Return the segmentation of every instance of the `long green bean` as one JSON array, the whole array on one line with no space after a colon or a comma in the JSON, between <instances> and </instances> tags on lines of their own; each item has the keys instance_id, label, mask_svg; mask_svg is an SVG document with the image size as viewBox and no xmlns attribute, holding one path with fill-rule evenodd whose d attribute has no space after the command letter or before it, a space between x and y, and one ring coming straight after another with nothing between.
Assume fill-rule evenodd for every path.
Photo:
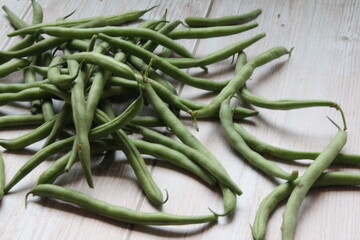
<instances>
[{"instance_id":1,"label":"long green bean","mask_svg":"<svg viewBox=\"0 0 360 240\"><path fill-rule=\"evenodd\" d=\"M95 199L90 196L83 193L72 190L62 187L50 184L41 184L33 188L28 194L31 194L48 198L54 198L75 204L96 214L119 221L136 224L149 225L175 225L194 224L215 221L218 217L214 215L194 216L182 216L164 213L165 212L146 213L135 211L124 207L112 205L103 201Z\"/></svg>"},{"instance_id":2,"label":"long green bean","mask_svg":"<svg viewBox=\"0 0 360 240\"><path fill-rule=\"evenodd\" d=\"M291 193L286 205L285 210L283 214L282 233L282 240L288 240L293 239L298 212L301 204L307 193L310 189L314 183L320 176L322 173L331 163L344 146L347 140L347 134L344 130L339 130L335 136L324 150L315 160L308 168L301 177L299 182Z\"/></svg>"}]
</instances>

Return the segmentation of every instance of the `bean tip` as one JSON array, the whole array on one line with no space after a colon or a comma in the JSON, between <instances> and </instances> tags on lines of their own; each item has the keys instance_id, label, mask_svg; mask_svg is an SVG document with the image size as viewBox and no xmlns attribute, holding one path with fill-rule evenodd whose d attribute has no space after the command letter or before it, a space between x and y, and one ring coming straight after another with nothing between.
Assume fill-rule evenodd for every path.
<instances>
[{"instance_id":1,"label":"bean tip","mask_svg":"<svg viewBox=\"0 0 360 240\"><path fill-rule=\"evenodd\" d=\"M34 193L30 191L31 192L28 192L25 196L25 210L27 207L27 200L29 195Z\"/></svg>"},{"instance_id":2,"label":"bean tip","mask_svg":"<svg viewBox=\"0 0 360 240\"><path fill-rule=\"evenodd\" d=\"M164 196L166 196L164 201L161 203L164 204L168 201L169 197L168 190L166 189L164 190L166 195Z\"/></svg>"}]
</instances>

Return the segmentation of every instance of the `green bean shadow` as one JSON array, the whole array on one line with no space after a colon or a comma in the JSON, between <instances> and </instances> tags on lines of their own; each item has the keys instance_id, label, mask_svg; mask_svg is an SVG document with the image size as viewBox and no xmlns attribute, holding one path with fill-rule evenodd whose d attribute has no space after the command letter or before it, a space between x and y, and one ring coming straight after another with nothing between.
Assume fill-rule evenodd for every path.
<instances>
[{"instance_id":1,"label":"green bean shadow","mask_svg":"<svg viewBox=\"0 0 360 240\"><path fill-rule=\"evenodd\" d=\"M24 102L12 101L14 102L10 102L6 103L7 106L12 108L16 108L16 110L28 110L27 114L31 114L29 108L30 110L30 103L28 102ZM3 115L7 115L5 114L0 114Z\"/></svg>"},{"instance_id":2,"label":"green bean shadow","mask_svg":"<svg viewBox=\"0 0 360 240\"><path fill-rule=\"evenodd\" d=\"M336 192L336 193L344 191L355 191L359 193L360 193L360 186L331 186L329 187L319 187L310 190L305 199L305 202L302 203L301 208L298 215L297 222L304 221L306 221L305 217L310 217L308 216L312 214L308 212L310 211L306 211L306 208L311 207L316 199L323 195L323 194Z\"/></svg>"},{"instance_id":3,"label":"green bean shadow","mask_svg":"<svg viewBox=\"0 0 360 240\"><path fill-rule=\"evenodd\" d=\"M265 81L271 81L272 77L274 74L282 69L288 61L288 58L287 58L283 60L278 60L280 61L275 63L271 66L267 67L265 67L265 69L258 74L257 73L256 80L254 81L252 81L251 77L250 79L250 83L256 81L256 84L258 84Z\"/></svg>"},{"instance_id":4,"label":"green bean shadow","mask_svg":"<svg viewBox=\"0 0 360 240\"><path fill-rule=\"evenodd\" d=\"M202 68L190 68L192 69L196 69L197 71L198 72L193 72L195 70L190 71L193 73L191 73L192 76L197 77L209 79L213 79L218 81L222 81L229 80L235 74L229 75L231 76L227 79L219 79L219 76L222 75L227 75L233 72L234 72L235 65L233 64L231 64L231 57L230 59L226 59L219 62L214 63L207 66L213 66L221 64L222 67L217 69L216 70L210 67L208 73L200 69Z\"/></svg>"}]
</instances>

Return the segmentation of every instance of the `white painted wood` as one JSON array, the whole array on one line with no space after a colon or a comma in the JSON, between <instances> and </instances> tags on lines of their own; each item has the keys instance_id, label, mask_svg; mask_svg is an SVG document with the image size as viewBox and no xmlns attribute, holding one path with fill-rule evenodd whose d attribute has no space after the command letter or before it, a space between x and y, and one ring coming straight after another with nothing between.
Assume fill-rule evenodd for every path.
<instances>
[{"instance_id":1,"label":"white painted wood","mask_svg":"<svg viewBox=\"0 0 360 240\"><path fill-rule=\"evenodd\" d=\"M285 98L328 99L338 102L345 111L349 130L349 140L343 152L358 153L360 127L357 120L360 116L357 107L360 103L357 63L360 55L359 46L360 12L358 0L313 1L307 0L297 1L265 0L246 1L219 1L68 1L41 1L45 11L45 21L52 21L77 9L73 18L112 14L133 9L141 9L160 3L159 7L145 15L145 19L159 18L167 7L169 19L182 19L192 15L216 17L243 13L260 7L264 11L258 18L259 28L234 36L196 41L192 40L180 41L197 56L202 56L236 41L242 40L261 32L267 32L267 37L245 51L250 59L269 48L280 45L295 48L291 58L284 57L257 69L247 86L253 93L272 99ZM245 193L238 198L237 210L234 216L220 219L217 224L201 224L196 226L154 227L133 226L108 220L66 204L30 197L28 209L24 209L23 195L35 184L36 177L52 163L46 161L15 187L11 194L4 197L0 206L0 239L149 239L251 239L250 227L260 202L277 184L250 166L229 147L219 123L212 121L199 121L200 132L196 132L189 120L188 127L220 160ZM252 133L264 141L275 145L293 149L321 151L337 131L324 116L329 115L337 122L341 121L339 113L327 108L317 108L292 111L275 111L256 108L261 114L244 122L244 126ZM359 194L358 188L327 188L311 192L302 206L297 225L295 239L356 239L360 232L356 224L359 220L360 211L357 205ZM170 199L160 210L178 214L208 214L207 206L221 212L221 196L218 189L210 189L198 179L171 166L158 163L148 167L162 189L168 189ZM90 194L100 199L142 211L157 211L145 198L123 156L119 154L119 159L105 175L95 174L95 190L89 190L78 171L69 172L70 176L59 179L58 183ZM18 169L33 153L25 150L22 154L4 152L8 181ZM209 78L219 81L231 78L233 74L230 58L209 67ZM281 239L280 228L284 203L272 215L269 222L267 239ZM30 3L22 1L3 1L26 21L31 22ZM211 96L191 87L179 87L182 96L210 103ZM26 129L0 131L0 138L9 138L25 133ZM0 106L0 114L27 111L21 108ZM303 173L305 166L278 163L286 170L298 169ZM335 165L331 170L341 170L359 173L358 169ZM2 49L6 49L13 42L2 35ZM12 30L3 18L0 29L7 33ZM42 144L37 144L29 149L38 150ZM201 73L200 69L192 69L190 73Z\"/></svg>"}]
</instances>

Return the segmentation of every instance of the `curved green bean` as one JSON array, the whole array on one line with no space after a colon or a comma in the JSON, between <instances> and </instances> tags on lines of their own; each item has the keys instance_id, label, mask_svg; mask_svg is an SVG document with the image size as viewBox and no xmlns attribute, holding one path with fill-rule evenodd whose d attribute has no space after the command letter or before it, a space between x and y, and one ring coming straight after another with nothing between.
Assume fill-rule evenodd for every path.
<instances>
[{"instance_id":1,"label":"curved green bean","mask_svg":"<svg viewBox=\"0 0 360 240\"><path fill-rule=\"evenodd\" d=\"M278 166L272 162L268 161L256 152L250 149L240 135L234 130L230 105L230 97L221 104L220 113L219 111L220 119L221 123L223 127L229 144L237 151L243 156L247 159L250 164L259 169L268 175L292 181L298 177L298 171L294 171L291 173L286 172Z\"/></svg>"},{"instance_id":2,"label":"curved green bean","mask_svg":"<svg viewBox=\"0 0 360 240\"><path fill-rule=\"evenodd\" d=\"M332 107L338 109L339 105L336 103L331 101L323 100L309 100L291 99L269 100L263 97L254 95L248 90L246 86L241 89L240 94L241 98L245 101L253 105L260 107L269 109L282 110L288 110L301 108L316 107L322 107L320 106L328 107Z\"/></svg>"},{"instance_id":3,"label":"curved green bean","mask_svg":"<svg viewBox=\"0 0 360 240\"><path fill-rule=\"evenodd\" d=\"M214 52L201 58L194 59L186 58L166 58L165 60L177 67L180 68L186 68L197 67L205 65L207 65L218 62L227 58L237 53L250 46L261 39L265 37L266 33L262 33L255 36L244 41L235 43Z\"/></svg>"},{"instance_id":4,"label":"curved green bean","mask_svg":"<svg viewBox=\"0 0 360 240\"><path fill-rule=\"evenodd\" d=\"M66 57L67 60L75 60L80 62L83 61L86 63L94 64L99 66L104 69L111 72L112 73L117 76L126 78L131 79L135 79L134 74L130 67L120 62L109 56L94 52L82 52L80 53L75 53L71 55Z\"/></svg>"},{"instance_id":5,"label":"curved green bean","mask_svg":"<svg viewBox=\"0 0 360 240\"><path fill-rule=\"evenodd\" d=\"M175 30L168 34L169 38L174 39L195 39L210 38L227 36L232 35L246 31L250 30L257 27L258 23L254 22L248 24L232 26L209 27L201 28L185 28L177 30Z\"/></svg>"},{"instance_id":6,"label":"curved green bean","mask_svg":"<svg viewBox=\"0 0 360 240\"><path fill-rule=\"evenodd\" d=\"M339 130L335 136L324 150L315 160L308 168L301 177L299 182L291 193L286 205L285 210L283 214L282 231L282 239L287 240L293 239L298 212L301 204L307 193L314 183L320 176L324 170L328 167L337 155L341 150L345 144L347 139L347 134L344 130Z\"/></svg>"},{"instance_id":7,"label":"curved green bean","mask_svg":"<svg viewBox=\"0 0 360 240\"><path fill-rule=\"evenodd\" d=\"M29 65L30 63L30 61L25 59L17 59L1 64L0 67L0 78L5 77L12 73L17 71ZM0 55L1 57L1 53Z\"/></svg>"},{"instance_id":8,"label":"curved green bean","mask_svg":"<svg viewBox=\"0 0 360 240\"><path fill-rule=\"evenodd\" d=\"M51 131L56 119L56 117L55 117L49 121L44 123L40 126L34 130L28 133L13 139L0 139L0 146L4 147L5 149L12 150L17 150L22 149L30 145L43 139L48 136L48 135Z\"/></svg>"},{"instance_id":9,"label":"curved green bean","mask_svg":"<svg viewBox=\"0 0 360 240\"><path fill-rule=\"evenodd\" d=\"M21 114L17 115L13 115L1 116L0 119L0 128L11 127L21 126L38 125L44 123L44 118L42 114L34 114L36 115L30 114Z\"/></svg>"},{"instance_id":10,"label":"curved green bean","mask_svg":"<svg viewBox=\"0 0 360 240\"><path fill-rule=\"evenodd\" d=\"M71 105L65 102L61 109L57 116L57 117L53 126L50 133L49 133L43 146L43 148L53 143L59 135L59 134L64 128L71 116L72 110Z\"/></svg>"},{"instance_id":11,"label":"curved green bean","mask_svg":"<svg viewBox=\"0 0 360 240\"><path fill-rule=\"evenodd\" d=\"M235 124L234 127L236 131L252 149L256 151L261 154L272 156L284 160L294 160L309 159L314 160L319 156L320 152L312 152L298 151L286 149L274 146L266 143L258 139L247 131L246 131L244 127L239 124ZM334 160L333 163L349 165L360 165L360 155L350 154L345 154L339 153Z\"/></svg>"},{"instance_id":12,"label":"curved green bean","mask_svg":"<svg viewBox=\"0 0 360 240\"><path fill-rule=\"evenodd\" d=\"M215 221L218 217L214 215L196 216L184 216L169 214L163 212L149 213L138 212L124 207L112 205L103 201L94 198L86 194L51 184L44 184L35 186L28 194L49 198L53 198L72 203L77 205L96 214L115 220L129 223L147 225L175 225L194 224Z\"/></svg>"},{"instance_id":13,"label":"curved green bean","mask_svg":"<svg viewBox=\"0 0 360 240\"><path fill-rule=\"evenodd\" d=\"M206 27L223 26L239 24L242 24L250 21L254 19L261 14L262 10L260 9L256 9L252 11L244 14L238 15L221 17L217 18L195 17L188 17L185 19L185 23L191 27Z\"/></svg>"},{"instance_id":14,"label":"curved green bean","mask_svg":"<svg viewBox=\"0 0 360 240\"><path fill-rule=\"evenodd\" d=\"M69 88L72 84L73 80L78 76L80 70L80 66L79 65L78 71L76 71L74 75L62 75L61 72L61 66L60 64L64 62L64 58L62 57L54 57L51 62L48 68L47 75L48 80L53 84L59 87L65 88Z\"/></svg>"}]
</instances>

